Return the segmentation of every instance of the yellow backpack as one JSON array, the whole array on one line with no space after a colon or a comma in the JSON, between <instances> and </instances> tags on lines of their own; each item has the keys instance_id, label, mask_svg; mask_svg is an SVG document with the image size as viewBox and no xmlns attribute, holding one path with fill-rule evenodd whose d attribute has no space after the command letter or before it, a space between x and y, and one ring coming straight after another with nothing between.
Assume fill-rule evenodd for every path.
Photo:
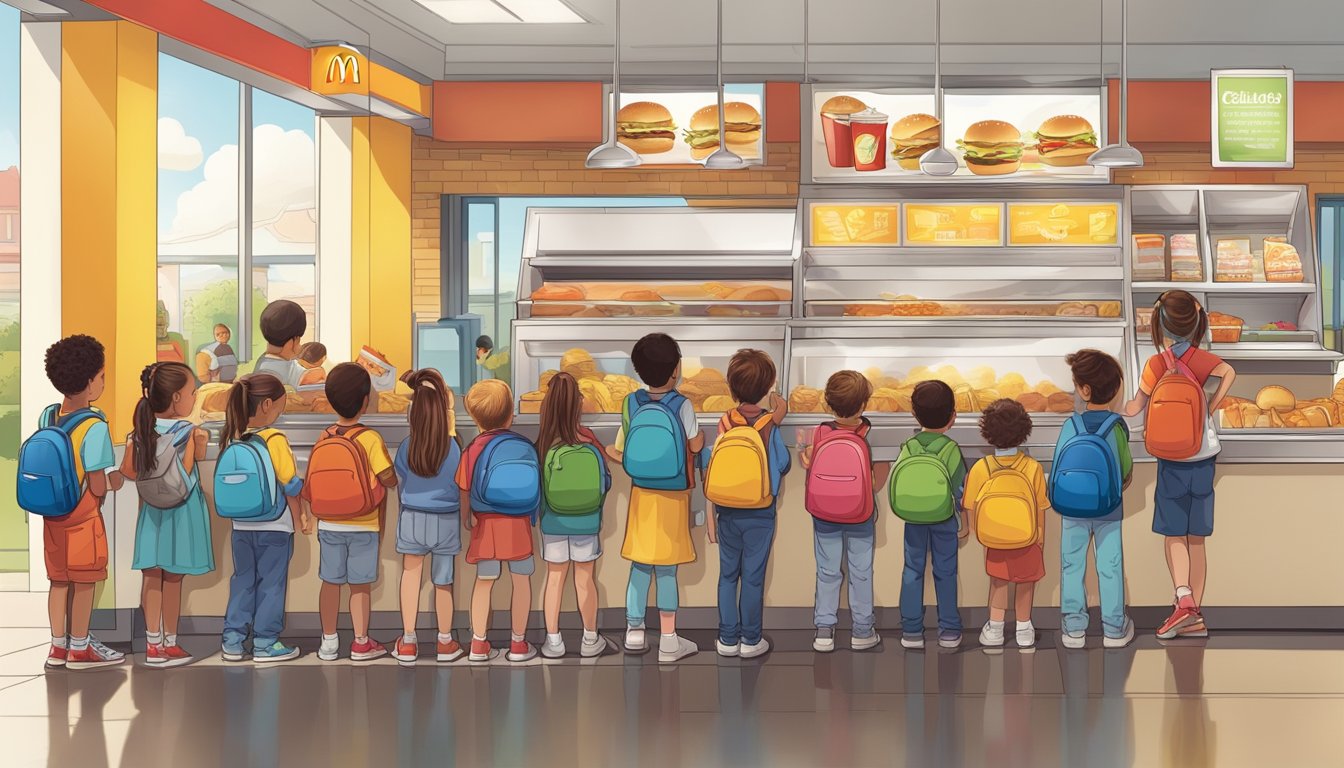
<instances>
[{"instance_id":1,"label":"yellow backpack","mask_svg":"<svg viewBox=\"0 0 1344 768\"><path fill-rule=\"evenodd\" d=\"M720 434L713 448L705 478L705 497L716 506L738 509L761 509L769 506L773 501L767 449L764 434L773 423L771 414L765 413L753 424L749 424L739 411L735 409L725 414L720 423Z\"/></svg>"},{"instance_id":2,"label":"yellow backpack","mask_svg":"<svg viewBox=\"0 0 1344 768\"><path fill-rule=\"evenodd\" d=\"M976 500L975 513L977 538L986 548L1001 549L1019 549L1032 544L1038 536L1036 497L1029 479L1025 472L1027 457L1020 454L1008 465L1003 465L996 456L985 457L990 476L980 490Z\"/></svg>"}]
</instances>

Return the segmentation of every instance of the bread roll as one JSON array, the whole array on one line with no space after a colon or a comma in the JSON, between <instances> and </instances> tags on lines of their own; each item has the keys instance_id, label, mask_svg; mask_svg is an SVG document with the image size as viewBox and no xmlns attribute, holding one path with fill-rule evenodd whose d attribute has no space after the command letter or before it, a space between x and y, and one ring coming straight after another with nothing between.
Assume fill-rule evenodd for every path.
<instances>
[{"instance_id":1,"label":"bread roll","mask_svg":"<svg viewBox=\"0 0 1344 768\"><path fill-rule=\"evenodd\" d=\"M599 413L614 413L619 411L619 405L613 400L610 389L600 380L595 378L585 378L579 380L579 389L585 399L590 399L597 405Z\"/></svg>"},{"instance_id":2,"label":"bread roll","mask_svg":"<svg viewBox=\"0 0 1344 768\"><path fill-rule=\"evenodd\" d=\"M546 370L541 374L539 382L539 390L544 393L548 388L551 381L558 371L551 369L553 370Z\"/></svg>"},{"instance_id":3,"label":"bread roll","mask_svg":"<svg viewBox=\"0 0 1344 768\"><path fill-rule=\"evenodd\" d=\"M548 302L541 302L532 304L532 317L569 317L577 315L586 309L584 305L554 303Z\"/></svg>"},{"instance_id":4,"label":"bread roll","mask_svg":"<svg viewBox=\"0 0 1344 768\"><path fill-rule=\"evenodd\" d=\"M1048 397L1053 394L1061 392L1062 390L1052 382L1043 380L1043 381L1037 383L1034 389L1039 393Z\"/></svg>"},{"instance_id":5,"label":"bread roll","mask_svg":"<svg viewBox=\"0 0 1344 768\"><path fill-rule=\"evenodd\" d=\"M535 301L581 301L587 297L586 292L582 286L576 284L554 283L544 283L542 287L532 293L531 298Z\"/></svg>"},{"instance_id":6,"label":"bread roll","mask_svg":"<svg viewBox=\"0 0 1344 768\"><path fill-rule=\"evenodd\" d=\"M998 382L996 387L1004 398L1017 398L1027 391L1027 384L1023 376L1017 373L1007 373Z\"/></svg>"},{"instance_id":7,"label":"bread roll","mask_svg":"<svg viewBox=\"0 0 1344 768\"><path fill-rule=\"evenodd\" d=\"M721 299L725 299L737 288L713 281L702 284L702 287L710 296Z\"/></svg>"},{"instance_id":8,"label":"bread roll","mask_svg":"<svg viewBox=\"0 0 1344 768\"><path fill-rule=\"evenodd\" d=\"M789 407L792 412L805 413L821 412L822 390L808 387L798 386L793 388L789 395Z\"/></svg>"},{"instance_id":9,"label":"bread roll","mask_svg":"<svg viewBox=\"0 0 1344 768\"><path fill-rule=\"evenodd\" d=\"M883 304L861 303L853 303L844 305L844 315L852 317L876 317L889 316L891 312L890 306Z\"/></svg>"},{"instance_id":10,"label":"bread roll","mask_svg":"<svg viewBox=\"0 0 1344 768\"><path fill-rule=\"evenodd\" d=\"M1044 412L1048 410L1048 397L1037 392L1024 392L1015 398L1018 403L1022 405L1025 410L1029 412Z\"/></svg>"},{"instance_id":11,"label":"bread roll","mask_svg":"<svg viewBox=\"0 0 1344 768\"><path fill-rule=\"evenodd\" d=\"M729 387L722 373L712 368L703 368L693 375L686 378L678 388L680 392L699 408L705 399L712 396L729 394Z\"/></svg>"},{"instance_id":12,"label":"bread roll","mask_svg":"<svg viewBox=\"0 0 1344 768\"><path fill-rule=\"evenodd\" d=\"M772 302L780 300L775 290L769 286L755 285L751 285L732 291L725 300L734 301L763 302Z\"/></svg>"},{"instance_id":13,"label":"bread roll","mask_svg":"<svg viewBox=\"0 0 1344 768\"><path fill-rule=\"evenodd\" d=\"M1329 398L1318 398L1308 401L1298 403L1299 408L1304 408L1308 406L1318 406L1324 409L1329 417L1331 426L1341 425L1341 408L1339 403Z\"/></svg>"},{"instance_id":14,"label":"bread roll","mask_svg":"<svg viewBox=\"0 0 1344 768\"><path fill-rule=\"evenodd\" d=\"M880 412L893 413L902 411L901 402L896 390L885 388L875 389L869 401L868 406L871 410Z\"/></svg>"},{"instance_id":15,"label":"bread roll","mask_svg":"<svg viewBox=\"0 0 1344 768\"><path fill-rule=\"evenodd\" d=\"M726 412L736 407L736 403L731 396L723 395L715 395L706 398L698 410L710 413L721 413Z\"/></svg>"},{"instance_id":16,"label":"bread roll","mask_svg":"<svg viewBox=\"0 0 1344 768\"><path fill-rule=\"evenodd\" d=\"M964 384L954 387L955 407L959 413L974 413L979 412L982 408L972 389L969 385Z\"/></svg>"},{"instance_id":17,"label":"bread roll","mask_svg":"<svg viewBox=\"0 0 1344 768\"><path fill-rule=\"evenodd\" d=\"M616 374L609 374L604 378L602 383L607 387L613 398L618 404L631 394L640 388L640 383L636 380L627 376Z\"/></svg>"},{"instance_id":18,"label":"bread roll","mask_svg":"<svg viewBox=\"0 0 1344 768\"><path fill-rule=\"evenodd\" d=\"M540 412L541 403L545 395L544 391L539 390L525 393L520 397L519 408L519 412L525 414L535 414Z\"/></svg>"},{"instance_id":19,"label":"bread roll","mask_svg":"<svg viewBox=\"0 0 1344 768\"><path fill-rule=\"evenodd\" d=\"M657 302L662 301L662 297L655 291L648 289L638 289L623 292L620 296L620 301L637 302Z\"/></svg>"},{"instance_id":20,"label":"bread roll","mask_svg":"<svg viewBox=\"0 0 1344 768\"><path fill-rule=\"evenodd\" d=\"M1335 423L1330 414L1323 406L1310 405L1297 412L1303 417L1306 422L1304 426L1312 428L1327 428L1335 425Z\"/></svg>"},{"instance_id":21,"label":"bread roll","mask_svg":"<svg viewBox=\"0 0 1344 768\"><path fill-rule=\"evenodd\" d=\"M1059 413L1073 413L1075 404L1073 393L1057 392L1048 396L1047 401L1047 408L1050 412Z\"/></svg>"},{"instance_id":22,"label":"bread roll","mask_svg":"<svg viewBox=\"0 0 1344 768\"><path fill-rule=\"evenodd\" d=\"M569 374L577 379L594 378L601 378L595 361L587 350L580 348L574 348L564 352L561 357L560 370Z\"/></svg>"},{"instance_id":23,"label":"bread roll","mask_svg":"<svg viewBox=\"0 0 1344 768\"><path fill-rule=\"evenodd\" d=\"M1256 397L1256 405L1262 410L1268 411L1272 410L1285 412L1295 409L1297 401L1293 393L1285 387L1270 385L1261 389Z\"/></svg>"}]
</instances>

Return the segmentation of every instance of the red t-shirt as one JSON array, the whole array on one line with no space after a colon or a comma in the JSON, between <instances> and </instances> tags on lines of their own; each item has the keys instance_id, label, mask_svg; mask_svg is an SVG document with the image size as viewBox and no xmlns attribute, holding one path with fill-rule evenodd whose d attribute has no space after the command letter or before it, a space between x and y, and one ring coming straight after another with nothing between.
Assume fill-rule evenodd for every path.
<instances>
[{"instance_id":1,"label":"red t-shirt","mask_svg":"<svg viewBox=\"0 0 1344 768\"><path fill-rule=\"evenodd\" d=\"M486 560L515 561L529 558L533 556L531 518L471 510L477 524L471 533L466 558L467 562L473 564ZM475 464L485 447L494 437L503 434L506 430L494 430L479 435L469 444L459 464L455 480L464 495L463 500L468 500Z\"/></svg>"},{"instance_id":2,"label":"red t-shirt","mask_svg":"<svg viewBox=\"0 0 1344 768\"><path fill-rule=\"evenodd\" d=\"M1205 384L1214 370L1224 362L1218 355L1197 347L1192 347L1182 359L1197 379L1201 385ZM1150 357L1145 366L1140 383L1140 389L1145 395L1150 395L1161 377L1168 368L1159 353Z\"/></svg>"}]
</instances>

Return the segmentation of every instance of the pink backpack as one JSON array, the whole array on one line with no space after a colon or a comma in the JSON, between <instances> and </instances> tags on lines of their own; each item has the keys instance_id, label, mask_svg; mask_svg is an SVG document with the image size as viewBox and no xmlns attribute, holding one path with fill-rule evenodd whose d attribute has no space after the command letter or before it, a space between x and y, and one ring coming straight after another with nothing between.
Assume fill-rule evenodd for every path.
<instances>
[{"instance_id":1,"label":"pink backpack","mask_svg":"<svg viewBox=\"0 0 1344 768\"><path fill-rule=\"evenodd\" d=\"M875 503L873 483L871 450L866 438L871 426L866 417L857 430L840 428L835 422L824 423L815 429L812 458L806 478L805 509L817 519L838 524L854 524L866 522L874 513Z\"/></svg>"}]
</instances>

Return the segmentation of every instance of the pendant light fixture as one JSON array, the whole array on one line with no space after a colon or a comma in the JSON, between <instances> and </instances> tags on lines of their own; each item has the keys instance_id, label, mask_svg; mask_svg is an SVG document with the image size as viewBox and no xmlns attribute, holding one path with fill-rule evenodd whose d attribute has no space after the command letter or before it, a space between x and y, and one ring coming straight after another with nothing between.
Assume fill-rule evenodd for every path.
<instances>
[{"instance_id":1,"label":"pendant light fixture","mask_svg":"<svg viewBox=\"0 0 1344 768\"><path fill-rule=\"evenodd\" d=\"M953 175L959 169L956 157L943 146L944 97L941 80L941 0L935 0L935 68L934 72L935 114L939 124L939 134L940 140L938 146L921 156L919 163L920 170L927 175L944 177Z\"/></svg>"},{"instance_id":2,"label":"pendant light fixture","mask_svg":"<svg viewBox=\"0 0 1344 768\"><path fill-rule=\"evenodd\" d=\"M1141 153L1127 143L1127 34L1128 23L1127 0L1122 0L1122 29L1120 69L1121 79L1119 130L1119 143L1107 145L1090 156L1088 162L1090 166L1108 168L1136 168L1144 166L1144 159ZM1104 51L1104 37L1102 43Z\"/></svg>"},{"instance_id":3,"label":"pendant light fixture","mask_svg":"<svg viewBox=\"0 0 1344 768\"><path fill-rule=\"evenodd\" d=\"M726 147L725 134L723 64L722 48L723 12L723 0L717 0L717 19L716 50L719 148L704 160L704 168L714 170L733 170L743 168L745 164L744 160Z\"/></svg>"},{"instance_id":4,"label":"pendant light fixture","mask_svg":"<svg viewBox=\"0 0 1344 768\"><path fill-rule=\"evenodd\" d=\"M609 116L606 141L593 149L586 158L585 168L596 169L608 169L631 168L641 165L641 158L633 150L617 141L617 114L621 92L620 87L620 70L621 48L620 44L621 24L621 0L616 0L615 25L615 47L612 97L608 106Z\"/></svg>"}]
</instances>

